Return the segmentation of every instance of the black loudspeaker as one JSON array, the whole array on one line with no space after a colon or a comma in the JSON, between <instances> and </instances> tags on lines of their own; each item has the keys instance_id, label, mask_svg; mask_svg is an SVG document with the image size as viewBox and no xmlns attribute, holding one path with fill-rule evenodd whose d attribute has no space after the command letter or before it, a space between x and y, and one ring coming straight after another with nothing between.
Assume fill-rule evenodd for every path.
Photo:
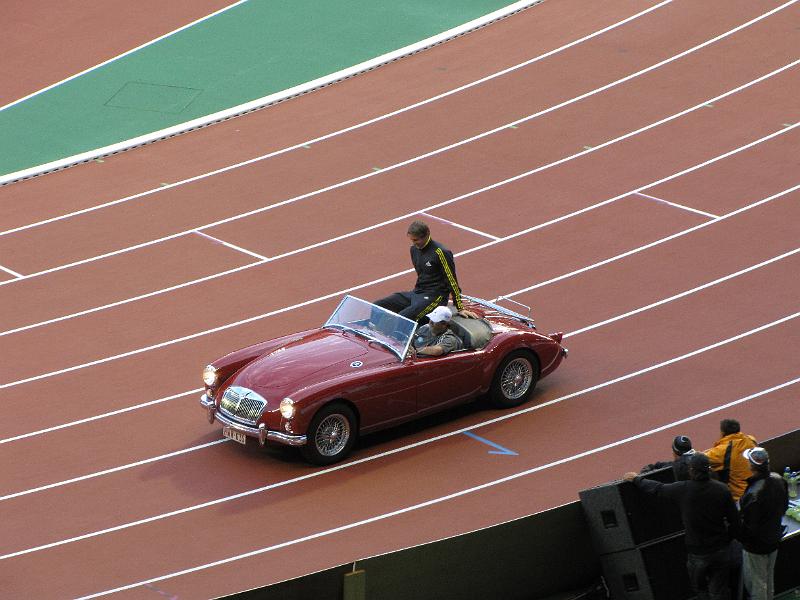
<instances>
[{"instance_id":1,"label":"black loudspeaker","mask_svg":"<svg viewBox=\"0 0 800 600\"><path fill-rule=\"evenodd\" d=\"M678 506L641 492L631 482L617 482L578 492L596 552L601 555L631 549L648 542L682 532L683 527ZM669 467L646 474L646 478L666 483L674 482L673 468Z\"/></svg>"},{"instance_id":2,"label":"black loudspeaker","mask_svg":"<svg viewBox=\"0 0 800 600\"><path fill-rule=\"evenodd\" d=\"M612 598L616 600L684 600L692 597L686 569L686 552L683 533L652 542L627 550L600 556L604 576Z\"/></svg>"}]
</instances>

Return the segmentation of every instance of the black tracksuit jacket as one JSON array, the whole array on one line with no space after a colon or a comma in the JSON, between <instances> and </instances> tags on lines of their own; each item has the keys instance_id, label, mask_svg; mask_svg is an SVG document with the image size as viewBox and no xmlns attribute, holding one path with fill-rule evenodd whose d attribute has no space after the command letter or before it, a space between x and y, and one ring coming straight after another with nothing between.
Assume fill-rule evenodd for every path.
<instances>
[{"instance_id":1,"label":"black tracksuit jacket","mask_svg":"<svg viewBox=\"0 0 800 600\"><path fill-rule=\"evenodd\" d=\"M413 293L422 293L441 294L445 297L452 295L454 304L458 310L463 308L460 288L458 284L452 252L430 238L425 247L420 250L413 244L410 249L412 263L417 274L417 280Z\"/></svg>"}]
</instances>

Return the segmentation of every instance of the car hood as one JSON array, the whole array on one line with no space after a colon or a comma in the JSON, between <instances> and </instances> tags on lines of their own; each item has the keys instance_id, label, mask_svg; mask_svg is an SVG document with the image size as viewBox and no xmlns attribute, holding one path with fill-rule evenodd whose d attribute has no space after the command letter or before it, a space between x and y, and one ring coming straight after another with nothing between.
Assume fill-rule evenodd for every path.
<instances>
[{"instance_id":1,"label":"car hood","mask_svg":"<svg viewBox=\"0 0 800 600\"><path fill-rule=\"evenodd\" d=\"M350 364L370 352L369 346L360 338L334 330L321 329L294 340L254 360L240 370L232 379L231 384L255 390L288 393L336 376L351 368Z\"/></svg>"}]
</instances>

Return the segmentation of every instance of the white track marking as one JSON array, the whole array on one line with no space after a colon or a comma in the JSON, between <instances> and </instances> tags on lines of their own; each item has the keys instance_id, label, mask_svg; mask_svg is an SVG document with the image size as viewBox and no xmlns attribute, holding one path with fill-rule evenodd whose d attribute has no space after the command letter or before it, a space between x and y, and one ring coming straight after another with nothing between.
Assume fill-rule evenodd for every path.
<instances>
[{"instance_id":1,"label":"white track marking","mask_svg":"<svg viewBox=\"0 0 800 600\"><path fill-rule=\"evenodd\" d=\"M456 146L473 140L486 134L480 135L381 169L262 207L210 223L99 255L30 274L18 279L0 282L0 287L13 283L93 262L160 243L193 233L252 216L352 184L404 166ZM614 144L686 115L705 106L709 102L725 98L800 64L799 59L782 67L720 95L643 127L593 147L541 166L460 196L434 205L422 210L430 210L502 186L600 150ZM785 128L783 132L792 130L798 123ZM294 251L280 256L287 256L298 252ZM307 248L317 247L322 244L315 244ZM334 241L342 236L327 241Z\"/></svg>"},{"instance_id":2,"label":"white track marking","mask_svg":"<svg viewBox=\"0 0 800 600\"><path fill-rule=\"evenodd\" d=\"M616 316L582 328L564 335L564 338L571 337L606 325L651 309L682 298L732 279L739 276L769 265L788 257L792 256L800 252L800 247L777 256L706 283L663 299Z\"/></svg>"},{"instance_id":3,"label":"white track marking","mask_svg":"<svg viewBox=\"0 0 800 600\"><path fill-rule=\"evenodd\" d=\"M1 265L0 266L0 270L1 270L9 274L10 274L16 278L20 278L24 277L23 275L19 273Z\"/></svg>"},{"instance_id":4,"label":"white track marking","mask_svg":"<svg viewBox=\"0 0 800 600\"><path fill-rule=\"evenodd\" d=\"M0 440L0 445L36 436L102 419L144 408L193 394L199 394L204 391L204 387L191 390L139 404L116 410L55 426L7 438Z\"/></svg>"},{"instance_id":5,"label":"white track marking","mask_svg":"<svg viewBox=\"0 0 800 600\"><path fill-rule=\"evenodd\" d=\"M478 230L452 221L421 211L418 214L426 217L452 226L485 237L495 240L501 239L497 236L483 232Z\"/></svg>"},{"instance_id":6,"label":"white track marking","mask_svg":"<svg viewBox=\"0 0 800 600\"><path fill-rule=\"evenodd\" d=\"M268 260L267 257L261 255L230 243L215 237L207 234L201 231L194 231L194 233L203 237L211 241L256 258L264 262Z\"/></svg>"},{"instance_id":7,"label":"white track marking","mask_svg":"<svg viewBox=\"0 0 800 600\"><path fill-rule=\"evenodd\" d=\"M263 155L210 172L171 184L166 189L230 170L328 139L392 117L476 86L544 59L630 22L672 2L672 0L665 0L660 3L595 32L528 60L438 95L352 126ZM242 112L262 107L294 94L298 94L324 84L323 79L334 81L345 77L349 71L369 68L366 62L355 67L309 83L241 105L225 111L152 134L118 144L119 148L110 147L92 151L84 158L76 156L58 162L63 166L153 141L158 138L185 132L190 128L205 126L215 121L225 119ZM24 226L22 228L32 227L102 208L160 191L155 189L50 219ZM0 177L0 184L34 174L41 171L59 167L59 165L51 164L20 172ZM533 6L536 2L518 2L503 9L512 12L527 4ZM404 55L413 51L413 46L397 51ZM390 61L389 55L375 59L378 63ZM6 232L0 232L0 236L19 230L19 228ZM152 139L141 139L147 137Z\"/></svg>"},{"instance_id":8,"label":"white track marking","mask_svg":"<svg viewBox=\"0 0 800 600\"><path fill-rule=\"evenodd\" d=\"M259 487L254 489L138 520L66 539L6 554L0 556L0 561L60 546L180 515L250 496L259 493L316 477L364 463L428 444L537 410L592 392L687 359L783 324L800 316L800 311L737 335L667 360L544 403L502 415L496 418L443 434L388 451L317 471L294 478Z\"/></svg>"},{"instance_id":9,"label":"white track marking","mask_svg":"<svg viewBox=\"0 0 800 600\"><path fill-rule=\"evenodd\" d=\"M770 15L772 11L706 42L644 69L566 101L472 137L373 172L342 183L347 184L413 163L504 130L584 99L653 70L734 33ZM403 109L327 135L226 167L127 197L57 217L0 232L1 236L113 205L133 199L160 192L244 166L327 139L336 135L357 129L446 96L489 79L485 78L476 82ZM515 69L534 61L527 61L511 68ZM255 213L251 212L233 217L239 218ZM289 200L293 202L304 198L304 195ZM509 72L507 70L491 76L490 78ZM701 106L718 99L706 100ZM321 190L326 192L328 187ZM791 0L790 4L798 0Z\"/></svg>"},{"instance_id":10,"label":"white track marking","mask_svg":"<svg viewBox=\"0 0 800 600\"><path fill-rule=\"evenodd\" d=\"M506 236L497 241L489 242L458 253L457 257L466 254L525 235L534 231L612 203L627 196L671 180L722 160L775 137L800 126L800 121L790 127L780 130L740 147L671 175L608 199L575 211ZM470 194L471 195L497 187L498 183ZM458 198L447 202L451 202L462 198Z\"/></svg>"},{"instance_id":11,"label":"white track marking","mask_svg":"<svg viewBox=\"0 0 800 600\"><path fill-rule=\"evenodd\" d=\"M796 378L727 403L634 435L570 456L522 471L450 494L376 516L259 549L201 565L81 597L76 600L87 600L127 590L152 583L204 570L327 536L438 504L492 487L589 456L600 453L618 446L658 433L718 412L797 384L800 378Z\"/></svg>"},{"instance_id":12,"label":"white track marking","mask_svg":"<svg viewBox=\"0 0 800 600\"><path fill-rule=\"evenodd\" d=\"M6 383L0 385L0 389L3 389L43 379L135 355L218 332L333 298L413 272L413 269L407 269L380 278L285 307L234 322L155 344L62 369ZM785 128L699 164L622 194L549 221L483 244L455 254L455 256L462 256L516 238L547 226L611 203L626 196L673 179L723 159L800 126L800 122L790 127ZM454 199L441 204L444 204L458 200Z\"/></svg>"},{"instance_id":13,"label":"white track marking","mask_svg":"<svg viewBox=\"0 0 800 600\"><path fill-rule=\"evenodd\" d=\"M562 275L507 294L503 294L503 297L512 297L577 275L619 260L706 227L714 222L707 222L679 232L587 266ZM122 409L48 428L0 440L0 444L6 443L42 434L131 411L192 394L199 394L204 388L197 388L182 393ZM735 210L722 216L718 220L724 220L765 204L790 193L800 190L800 184L793 187ZM571 336L581 332L579 330L570 334Z\"/></svg>"},{"instance_id":14,"label":"white track marking","mask_svg":"<svg viewBox=\"0 0 800 600\"><path fill-rule=\"evenodd\" d=\"M0 496L0 501L8 500L35 493L102 476L163 460L227 442L228 440L223 438L214 441L165 454L93 473L46 485L3 496Z\"/></svg>"},{"instance_id":15,"label":"white track marking","mask_svg":"<svg viewBox=\"0 0 800 600\"><path fill-rule=\"evenodd\" d=\"M643 193L637 191L637 195L646 198L668 205L684 210L699 214L713 219L717 219L720 217L714 214L680 204L672 202Z\"/></svg>"},{"instance_id":16,"label":"white track marking","mask_svg":"<svg viewBox=\"0 0 800 600\"><path fill-rule=\"evenodd\" d=\"M57 87L72 80L96 70L163 40L180 32L212 18L229 10L247 1L248 0L241 0L212 13L145 43L105 61L48 86L9 103L0 108L0 112Z\"/></svg>"},{"instance_id":17,"label":"white track marking","mask_svg":"<svg viewBox=\"0 0 800 600\"><path fill-rule=\"evenodd\" d=\"M502 296L509 298L574 276L619 260L626 257L640 252L693 232L757 207L788 194L800 190L799 184L763 199L740 208L721 216L714 220L705 222L641 246L587 266L504 295Z\"/></svg>"},{"instance_id":18,"label":"white track marking","mask_svg":"<svg viewBox=\"0 0 800 600\"><path fill-rule=\"evenodd\" d=\"M197 284L205 282L263 264L271 259L260 261L151 292L119 301L36 323L0 332L0 337L74 318L111 308ZM620 259L673 239L687 234L707 226L711 222L698 225L620 254L577 270L505 295L505 297L511 297L575 275ZM422 212L408 214L329 240L299 250L294 252L301 251L356 235L407 218L416 214L428 214ZM726 219L799 189L799 185L728 213L717 218L717 220ZM495 237L485 234L491 238Z\"/></svg>"},{"instance_id":19,"label":"white track marking","mask_svg":"<svg viewBox=\"0 0 800 600\"><path fill-rule=\"evenodd\" d=\"M800 252L799 248L719 278L702 285L617 316L565 334L565 339L579 334L640 313L687 296L784 259ZM73 483L169 458L176 455L207 447L214 444L204 444L185 449L177 453L171 453L90 474L0 497L0 501ZM25 437L29 437L53 430L58 428L51 428L22 436L0 440L0 444ZM94 420L122 412L127 412L137 407L130 408L92 418ZM59 426L58 429L85 422L90 419L86 419L82 421ZM201 393L202 387L180 395L184 396L190 393ZM146 404L149 405L163 401L163 399Z\"/></svg>"},{"instance_id":20,"label":"white track marking","mask_svg":"<svg viewBox=\"0 0 800 600\"><path fill-rule=\"evenodd\" d=\"M148 298L212 280L257 266L269 261L267 260L260 260L260 261L248 264L210 275L143 294L122 300L62 316L0 332L0 337L43 326L74 318L107 309Z\"/></svg>"}]
</instances>

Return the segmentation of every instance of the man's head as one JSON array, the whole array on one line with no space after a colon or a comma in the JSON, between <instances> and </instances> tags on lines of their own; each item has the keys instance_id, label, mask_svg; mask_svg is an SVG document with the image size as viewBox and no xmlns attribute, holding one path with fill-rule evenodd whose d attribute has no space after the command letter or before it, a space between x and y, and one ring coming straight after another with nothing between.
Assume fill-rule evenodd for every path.
<instances>
[{"instance_id":1,"label":"man's head","mask_svg":"<svg viewBox=\"0 0 800 600\"><path fill-rule=\"evenodd\" d=\"M734 434L740 432L740 424L737 420L733 419L723 419L720 423L720 430L723 436Z\"/></svg>"},{"instance_id":2,"label":"man's head","mask_svg":"<svg viewBox=\"0 0 800 600\"><path fill-rule=\"evenodd\" d=\"M697 481L708 480L710 477L710 461L706 455L700 452L693 454L689 460L689 474L691 479Z\"/></svg>"},{"instance_id":3,"label":"man's head","mask_svg":"<svg viewBox=\"0 0 800 600\"><path fill-rule=\"evenodd\" d=\"M449 308L445 306L437 306L432 312L427 315L430 322L431 329L435 335L441 335L447 328L452 316L452 314Z\"/></svg>"},{"instance_id":4,"label":"man's head","mask_svg":"<svg viewBox=\"0 0 800 600\"><path fill-rule=\"evenodd\" d=\"M758 446L744 451L743 455L748 461L751 472L756 473L769 471L769 456L767 450Z\"/></svg>"},{"instance_id":5,"label":"man's head","mask_svg":"<svg viewBox=\"0 0 800 600\"><path fill-rule=\"evenodd\" d=\"M672 445L673 454L677 457L692 452L692 443L689 437L681 435L674 437Z\"/></svg>"},{"instance_id":6,"label":"man's head","mask_svg":"<svg viewBox=\"0 0 800 600\"><path fill-rule=\"evenodd\" d=\"M410 224L407 231L407 235L410 242L419 249L423 249L427 244L430 239L430 231L428 225L422 221L416 220Z\"/></svg>"}]
</instances>

